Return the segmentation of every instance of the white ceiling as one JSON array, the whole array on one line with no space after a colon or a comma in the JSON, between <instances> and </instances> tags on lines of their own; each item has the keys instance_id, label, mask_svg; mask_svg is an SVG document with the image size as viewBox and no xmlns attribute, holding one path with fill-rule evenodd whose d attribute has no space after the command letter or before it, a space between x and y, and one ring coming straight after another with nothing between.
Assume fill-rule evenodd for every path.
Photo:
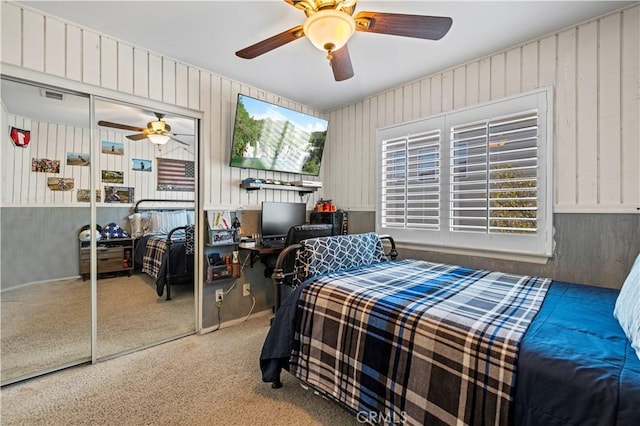
<instances>
[{"instance_id":1,"label":"white ceiling","mask_svg":"<svg viewBox=\"0 0 640 426\"><path fill-rule=\"evenodd\" d=\"M336 82L323 52L315 49L307 39L297 40L251 60L235 57L236 51L304 22L305 14L281 0L235 1L25 1L20 3L175 59L250 85L323 111L349 104L387 89L556 31L637 2L603 1L376 1L359 0L356 10L446 16L453 18L453 26L447 35L439 41L432 41L369 33L356 33L348 43L355 76L343 82Z\"/></svg>"}]
</instances>

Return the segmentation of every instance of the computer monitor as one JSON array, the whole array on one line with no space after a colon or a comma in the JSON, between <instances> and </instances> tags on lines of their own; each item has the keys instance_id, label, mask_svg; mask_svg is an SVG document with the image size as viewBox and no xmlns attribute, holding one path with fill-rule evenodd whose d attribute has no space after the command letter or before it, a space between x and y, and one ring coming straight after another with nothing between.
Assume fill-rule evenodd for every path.
<instances>
[{"instance_id":1,"label":"computer monitor","mask_svg":"<svg viewBox=\"0 0 640 426\"><path fill-rule=\"evenodd\" d=\"M261 231L263 241L266 240L284 240L290 228L294 226L306 223L306 203L272 202L262 202Z\"/></svg>"}]
</instances>

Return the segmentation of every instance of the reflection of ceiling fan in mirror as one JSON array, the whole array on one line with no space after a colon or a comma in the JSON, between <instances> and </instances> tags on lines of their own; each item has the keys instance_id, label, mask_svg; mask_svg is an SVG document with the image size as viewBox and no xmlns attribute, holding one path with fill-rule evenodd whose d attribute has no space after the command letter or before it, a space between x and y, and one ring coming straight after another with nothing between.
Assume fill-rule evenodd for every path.
<instances>
[{"instance_id":1,"label":"reflection of ceiling fan in mirror","mask_svg":"<svg viewBox=\"0 0 640 426\"><path fill-rule=\"evenodd\" d=\"M165 145L169 140L173 140L184 145L190 146L190 144L177 138L181 134L172 133L170 125L164 121L164 114L158 113L153 113L157 116L157 121L151 121L147 123L147 128L133 126L105 121L98 121L98 125L100 126L132 131L141 133L125 136L129 139L135 141L147 138L153 143L157 145ZM186 136L194 136L192 135L183 135Z\"/></svg>"},{"instance_id":2,"label":"reflection of ceiling fan in mirror","mask_svg":"<svg viewBox=\"0 0 640 426\"><path fill-rule=\"evenodd\" d=\"M453 20L449 17L429 16L363 11L354 16L357 0L283 0L287 3L303 11L307 17L303 25L299 25L236 52L237 56L246 59L251 59L305 36L319 49L327 52L327 56L336 81L346 80L354 76L348 48L346 43L356 31L434 40L439 40L449 31Z\"/></svg>"}]
</instances>

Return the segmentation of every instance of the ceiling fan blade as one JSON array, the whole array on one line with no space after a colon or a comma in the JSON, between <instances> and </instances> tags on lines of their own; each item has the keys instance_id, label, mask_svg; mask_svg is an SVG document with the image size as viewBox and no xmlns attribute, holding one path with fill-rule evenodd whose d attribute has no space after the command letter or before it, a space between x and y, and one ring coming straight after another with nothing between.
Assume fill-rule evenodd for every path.
<instances>
[{"instance_id":1,"label":"ceiling fan blade","mask_svg":"<svg viewBox=\"0 0 640 426\"><path fill-rule=\"evenodd\" d=\"M171 140L173 140L177 142L186 146L190 146L192 145L188 143L179 139L172 135L170 135Z\"/></svg>"},{"instance_id":2,"label":"ceiling fan blade","mask_svg":"<svg viewBox=\"0 0 640 426\"><path fill-rule=\"evenodd\" d=\"M253 45L236 52L236 56L246 59L251 59L298 39L305 35L301 25L299 25L276 35L259 42Z\"/></svg>"},{"instance_id":3,"label":"ceiling fan blade","mask_svg":"<svg viewBox=\"0 0 640 426\"><path fill-rule=\"evenodd\" d=\"M338 81L343 81L348 79L354 76L352 65L349 52L347 45L345 45L337 51L329 53L331 57L330 64L332 68L335 80Z\"/></svg>"},{"instance_id":4,"label":"ceiling fan blade","mask_svg":"<svg viewBox=\"0 0 640 426\"><path fill-rule=\"evenodd\" d=\"M98 121L99 126L115 128L125 130L127 130L139 132L142 132L146 129L139 127L132 126L116 123L114 123L106 121Z\"/></svg>"},{"instance_id":5,"label":"ceiling fan blade","mask_svg":"<svg viewBox=\"0 0 640 426\"><path fill-rule=\"evenodd\" d=\"M429 16L375 12L364 11L357 14L354 18L357 24L355 29L359 31L401 36L433 40L439 40L448 32L452 24L452 19L449 17Z\"/></svg>"},{"instance_id":6,"label":"ceiling fan blade","mask_svg":"<svg viewBox=\"0 0 640 426\"><path fill-rule=\"evenodd\" d=\"M136 141L141 140L147 138L148 135L145 133L138 133L140 134L128 135L125 137L128 138L128 139Z\"/></svg>"}]
</instances>

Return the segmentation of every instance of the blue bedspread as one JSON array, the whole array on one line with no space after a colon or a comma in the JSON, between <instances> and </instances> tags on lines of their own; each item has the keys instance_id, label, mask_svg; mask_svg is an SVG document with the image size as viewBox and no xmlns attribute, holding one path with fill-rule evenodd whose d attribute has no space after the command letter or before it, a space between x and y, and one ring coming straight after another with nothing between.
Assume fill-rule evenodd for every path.
<instances>
[{"instance_id":1,"label":"blue bedspread","mask_svg":"<svg viewBox=\"0 0 640 426\"><path fill-rule=\"evenodd\" d=\"M518 367L516 373L516 388L514 425L630 425L640 425L640 363L613 314L617 290L555 281L551 286L541 309L529 328L521 344Z\"/></svg>"},{"instance_id":2,"label":"blue bedspread","mask_svg":"<svg viewBox=\"0 0 640 426\"><path fill-rule=\"evenodd\" d=\"M541 309L530 325L521 343L516 372L515 394L512 406L510 423L517 426L526 425L640 425L640 363L613 314L617 290L553 281ZM260 357L263 381L270 382L277 379L281 368L288 369L297 321L298 299L304 286L300 286L286 299L273 323Z\"/></svg>"}]
</instances>

